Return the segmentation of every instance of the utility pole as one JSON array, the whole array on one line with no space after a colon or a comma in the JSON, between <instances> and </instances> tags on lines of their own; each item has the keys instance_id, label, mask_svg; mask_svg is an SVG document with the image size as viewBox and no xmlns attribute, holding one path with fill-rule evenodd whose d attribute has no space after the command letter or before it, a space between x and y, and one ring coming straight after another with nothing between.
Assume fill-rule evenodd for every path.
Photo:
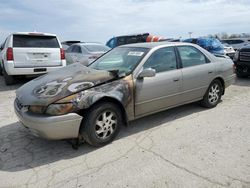
<instances>
[{"instance_id":1,"label":"utility pole","mask_svg":"<svg viewBox=\"0 0 250 188\"><path fill-rule=\"evenodd\" d=\"M188 32L189 36L190 39L191 37L193 33L194 32Z\"/></svg>"}]
</instances>

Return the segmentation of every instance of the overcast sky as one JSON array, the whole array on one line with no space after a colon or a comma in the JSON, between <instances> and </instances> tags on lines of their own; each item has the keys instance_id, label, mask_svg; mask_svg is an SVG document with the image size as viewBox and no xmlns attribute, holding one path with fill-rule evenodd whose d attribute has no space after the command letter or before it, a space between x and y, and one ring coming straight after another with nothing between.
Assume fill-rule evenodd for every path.
<instances>
[{"instance_id":1,"label":"overcast sky","mask_svg":"<svg viewBox=\"0 0 250 188\"><path fill-rule=\"evenodd\" d=\"M1 12L0 21L0 42L10 33L17 31L34 31L54 33L58 35L61 40L75 40L105 42L113 36L143 32L148 32L168 38L188 37L188 32L192 31L194 37L223 32L232 33L250 33L250 0L38 0L0 0L0 7Z\"/></svg>"}]
</instances>

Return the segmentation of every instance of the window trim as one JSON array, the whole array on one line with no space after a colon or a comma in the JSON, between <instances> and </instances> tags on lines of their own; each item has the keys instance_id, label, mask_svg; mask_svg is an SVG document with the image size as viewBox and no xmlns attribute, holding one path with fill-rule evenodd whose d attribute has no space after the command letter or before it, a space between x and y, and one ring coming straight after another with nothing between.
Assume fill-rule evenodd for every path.
<instances>
[{"instance_id":1,"label":"window trim","mask_svg":"<svg viewBox=\"0 0 250 188\"><path fill-rule=\"evenodd\" d=\"M195 65L187 67L183 67L183 65L182 61L178 47L189 47L194 48L202 54L203 54L204 58L205 56L206 63L205 64L211 63L211 62L205 54L199 49L193 46L189 45L178 45L180 46L175 46L178 56L178 57L180 64L180 69L193 67L197 66L204 65L204 64Z\"/></svg>"}]
</instances>

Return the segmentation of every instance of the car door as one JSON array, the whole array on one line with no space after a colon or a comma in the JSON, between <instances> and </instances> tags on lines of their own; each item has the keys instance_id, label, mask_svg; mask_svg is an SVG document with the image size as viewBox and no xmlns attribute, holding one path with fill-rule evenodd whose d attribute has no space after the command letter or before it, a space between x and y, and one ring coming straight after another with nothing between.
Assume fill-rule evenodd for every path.
<instances>
[{"instance_id":1,"label":"car door","mask_svg":"<svg viewBox=\"0 0 250 188\"><path fill-rule=\"evenodd\" d=\"M203 97L215 74L215 67L214 63L211 63L207 57L198 49L192 46L179 46L177 47L182 67L181 71L182 71L183 84L182 87L182 101L185 102L197 100L202 98Z\"/></svg>"},{"instance_id":2,"label":"car door","mask_svg":"<svg viewBox=\"0 0 250 188\"><path fill-rule=\"evenodd\" d=\"M156 75L153 77L137 78L135 82L135 116L138 117L155 112L162 110L175 105L179 103L180 97L181 86L182 78L182 74L180 69L178 69L175 50L173 47L165 47L159 49L152 53L152 54L148 59L143 66L143 69L151 68L156 70Z\"/></svg>"},{"instance_id":3,"label":"car door","mask_svg":"<svg viewBox=\"0 0 250 188\"><path fill-rule=\"evenodd\" d=\"M72 56L73 54L73 50L72 52L74 45L71 45L71 46L67 48L65 55L66 60L67 64L72 64L73 62Z\"/></svg>"}]
</instances>

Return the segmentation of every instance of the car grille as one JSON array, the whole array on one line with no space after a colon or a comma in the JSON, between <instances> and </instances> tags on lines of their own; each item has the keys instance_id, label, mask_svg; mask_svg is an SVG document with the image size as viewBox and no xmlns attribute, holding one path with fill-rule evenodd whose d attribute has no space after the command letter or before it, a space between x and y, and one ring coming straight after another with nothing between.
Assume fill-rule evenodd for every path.
<instances>
[{"instance_id":1,"label":"car grille","mask_svg":"<svg viewBox=\"0 0 250 188\"><path fill-rule=\"evenodd\" d=\"M240 61L250 61L250 52L240 52Z\"/></svg>"},{"instance_id":2,"label":"car grille","mask_svg":"<svg viewBox=\"0 0 250 188\"><path fill-rule=\"evenodd\" d=\"M25 106L23 105L22 105L20 101L19 101L16 97L15 102L19 110L20 110Z\"/></svg>"}]
</instances>

